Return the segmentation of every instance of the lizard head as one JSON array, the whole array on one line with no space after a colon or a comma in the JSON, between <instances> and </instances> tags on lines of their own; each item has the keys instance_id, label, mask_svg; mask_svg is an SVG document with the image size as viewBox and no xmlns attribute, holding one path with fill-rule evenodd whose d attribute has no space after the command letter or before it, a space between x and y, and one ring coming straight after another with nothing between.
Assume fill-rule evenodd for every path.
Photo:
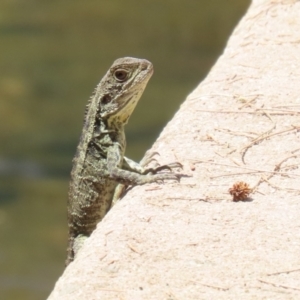
<instances>
[{"instance_id":1,"label":"lizard head","mask_svg":"<svg viewBox=\"0 0 300 300\"><path fill-rule=\"evenodd\" d=\"M111 124L117 126L122 126L126 124L142 94L146 86L148 81L153 73L153 66L148 60L127 57L116 60L106 74L96 89L96 97L98 104L98 112L102 118L107 120Z\"/></svg>"}]
</instances>

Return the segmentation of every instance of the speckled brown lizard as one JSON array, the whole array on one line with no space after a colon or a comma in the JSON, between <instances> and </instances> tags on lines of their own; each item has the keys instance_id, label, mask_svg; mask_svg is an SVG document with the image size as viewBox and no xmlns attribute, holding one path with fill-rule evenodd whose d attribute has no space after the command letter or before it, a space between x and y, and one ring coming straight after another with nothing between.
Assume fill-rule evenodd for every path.
<instances>
[{"instance_id":1,"label":"speckled brown lizard","mask_svg":"<svg viewBox=\"0 0 300 300\"><path fill-rule=\"evenodd\" d=\"M160 182L164 180L178 180L181 176L172 172L171 168L180 166L179 162L154 169L147 169L124 156L126 144L124 128L143 92L153 72L153 66L148 60L126 57L115 61L97 87L94 94L87 105L83 130L74 160L69 191L68 210L69 240L67 265L73 260L85 240L89 236L111 207L115 191L118 184L129 185L140 185L153 182ZM169 169L170 172L156 173L163 169Z\"/></svg>"}]
</instances>

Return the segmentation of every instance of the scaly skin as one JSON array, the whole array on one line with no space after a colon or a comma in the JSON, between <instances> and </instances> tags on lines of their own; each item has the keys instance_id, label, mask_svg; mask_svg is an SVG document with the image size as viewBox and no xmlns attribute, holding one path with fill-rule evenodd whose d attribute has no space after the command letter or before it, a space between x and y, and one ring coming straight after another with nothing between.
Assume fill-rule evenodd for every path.
<instances>
[{"instance_id":1,"label":"scaly skin","mask_svg":"<svg viewBox=\"0 0 300 300\"><path fill-rule=\"evenodd\" d=\"M153 72L152 64L146 60L127 57L116 60L98 85L87 107L82 134L73 163L69 190L68 211L69 239L68 255L66 265L73 261L84 241L93 231L99 221L101 221L111 207L116 187L120 183L125 186L132 185L138 185L165 180L178 180L180 175L171 172L156 174L156 170L151 169L147 170L124 156L126 144L124 128L143 92ZM170 169L170 166L163 166L156 169L158 170L165 168Z\"/></svg>"}]
</instances>

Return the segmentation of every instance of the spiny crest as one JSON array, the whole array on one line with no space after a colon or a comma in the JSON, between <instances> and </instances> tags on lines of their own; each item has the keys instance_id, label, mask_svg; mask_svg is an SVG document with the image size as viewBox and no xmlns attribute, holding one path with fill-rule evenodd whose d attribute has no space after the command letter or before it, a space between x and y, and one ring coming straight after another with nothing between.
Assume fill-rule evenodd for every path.
<instances>
[{"instance_id":1,"label":"spiny crest","mask_svg":"<svg viewBox=\"0 0 300 300\"><path fill-rule=\"evenodd\" d=\"M94 91L88 101L86 105L84 115L84 119L86 118L87 114L93 99L95 97L97 89L97 86L94 90Z\"/></svg>"}]
</instances>

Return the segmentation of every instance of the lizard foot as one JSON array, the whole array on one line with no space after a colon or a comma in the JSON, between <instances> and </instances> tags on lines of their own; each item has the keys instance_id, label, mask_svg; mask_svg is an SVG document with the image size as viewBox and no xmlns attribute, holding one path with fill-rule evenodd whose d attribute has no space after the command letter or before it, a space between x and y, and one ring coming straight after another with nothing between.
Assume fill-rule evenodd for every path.
<instances>
[{"instance_id":1,"label":"lizard foot","mask_svg":"<svg viewBox=\"0 0 300 300\"><path fill-rule=\"evenodd\" d=\"M182 174L172 173L159 173L161 174L147 175L145 176L152 176L150 177L154 182L161 183L165 181L163 180L171 180L180 181L180 179L183 175Z\"/></svg>"}]
</instances>

